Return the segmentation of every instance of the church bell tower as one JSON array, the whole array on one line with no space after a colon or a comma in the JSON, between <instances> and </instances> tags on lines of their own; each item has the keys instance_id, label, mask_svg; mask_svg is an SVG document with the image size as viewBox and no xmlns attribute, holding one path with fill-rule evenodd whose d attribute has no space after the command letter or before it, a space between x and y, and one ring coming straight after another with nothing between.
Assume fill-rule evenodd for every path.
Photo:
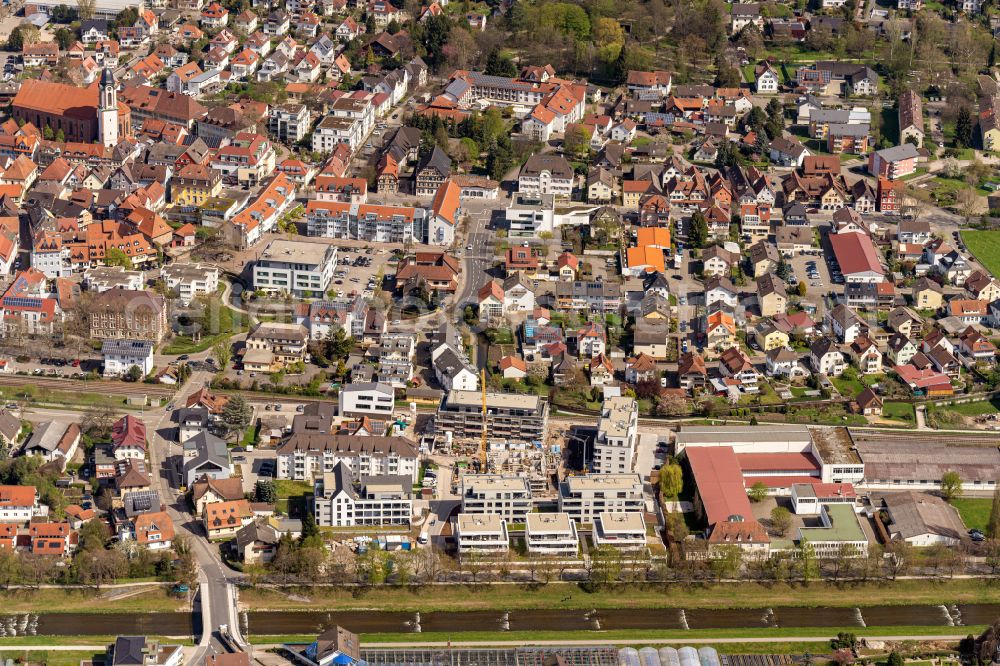
<instances>
[{"instance_id":1,"label":"church bell tower","mask_svg":"<svg viewBox=\"0 0 1000 666\"><path fill-rule=\"evenodd\" d=\"M99 140L105 147L113 147L119 143L118 109L115 77L110 67L105 66L102 72L99 86L98 123Z\"/></svg>"}]
</instances>

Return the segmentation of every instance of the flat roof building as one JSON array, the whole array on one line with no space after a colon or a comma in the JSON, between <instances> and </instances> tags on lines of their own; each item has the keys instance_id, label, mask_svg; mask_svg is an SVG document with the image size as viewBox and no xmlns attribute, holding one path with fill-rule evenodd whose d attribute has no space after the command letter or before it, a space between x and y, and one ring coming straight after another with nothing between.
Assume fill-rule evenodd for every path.
<instances>
[{"instance_id":1,"label":"flat roof building","mask_svg":"<svg viewBox=\"0 0 1000 666\"><path fill-rule=\"evenodd\" d=\"M322 296L330 285L337 263L337 248L333 245L284 239L279 238L271 241L254 264L253 269L253 288L273 292L282 292L291 294L296 297L305 297L309 295Z\"/></svg>"},{"instance_id":2,"label":"flat roof building","mask_svg":"<svg viewBox=\"0 0 1000 666\"><path fill-rule=\"evenodd\" d=\"M868 540L852 506L845 504L823 504L819 515L821 526L799 528L799 540L808 542L812 547L817 557L824 559L835 558L843 554L849 557L859 557L867 553Z\"/></svg>"},{"instance_id":3,"label":"flat roof building","mask_svg":"<svg viewBox=\"0 0 1000 666\"><path fill-rule=\"evenodd\" d=\"M541 555L577 556L579 541L576 524L566 513L530 513L527 517L525 532L525 539L528 552Z\"/></svg>"},{"instance_id":4,"label":"flat roof building","mask_svg":"<svg viewBox=\"0 0 1000 666\"><path fill-rule=\"evenodd\" d=\"M598 433L594 443L592 468L595 473L631 473L634 469L635 446L638 434L638 403L634 398L623 396L608 396L603 402L598 423Z\"/></svg>"},{"instance_id":5,"label":"flat roof building","mask_svg":"<svg viewBox=\"0 0 1000 666\"><path fill-rule=\"evenodd\" d=\"M497 515L510 522L523 523L532 508L532 496L528 480L522 476L487 474L464 474L461 479L462 512L469 514L490 514Z\"/></svg>"},{"instance_id":6,"label":"flat roof building","mask_svg":"<svg viewBox=\"0 0 1000 666\"><path fill-rule=\"evenodd\" d=\"M506 523L503 519L495 515L481 514L468 515L459 513L456 524L456 536L460 556L472 554L483 555L500 554L506 552L509 548L509 538Z\"/></svg>"},{"instance_id":7,"label":"flat roof building","mask_svg":"<svg viewBox=\"0 0 1000 666\"><path fill-rule=\"evenodd\" d=\"M561 483L558 501L559 511L567 514L573 519L582 524L592 524L598 515L605 512L636 511L643 511L645 503L642 483L638 474L592 474L584 476L569 476Z\"/></svg>"},{"instance_id":8,"label":"flat roof building","mask_svg":"<svg viewBox=\"0 0 1000 666\"><path fill-rule=\"evenodd\" d=\"M625 551L646 549L646 527L642 512L602 512L595 518L593 530L593 540L595 546L607 545Z\"/></svg>"},{"instance_id":9,"label":"flat roof building","mask_svg":"<svg viewBox=\"0 0 1000 666\"><path fill-rule=\"evenodd\" d=\"M540 396L508 393L487 393L486 427L489 438L524 442L543 441L547 424L548 405ZM478 391L467 391L453 390L443 396L435 420L435 430L439 433L452 432L455 438L480 438L483 429L482 394Z\"/></svg>"}]
</instances>

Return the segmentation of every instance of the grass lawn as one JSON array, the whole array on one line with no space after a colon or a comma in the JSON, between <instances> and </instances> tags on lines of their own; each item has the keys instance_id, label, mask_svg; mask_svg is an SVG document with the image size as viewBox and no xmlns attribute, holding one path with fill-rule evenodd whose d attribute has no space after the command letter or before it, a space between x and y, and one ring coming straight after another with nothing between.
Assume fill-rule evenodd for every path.
<instances>
[{"instance_id":1,"label":"grass lawn","mask_svg":"<svg viewBox=\"0 0 1000 666\"><path fill-rule=\"evenodd\" d=\"M883 405L883 418L899 420L909 422L913 422L915 419L914 407L912 403L887 401Z\"/></svg>"},{"instance_id":2,"label":"grass lawn","mask_svg":"<svg viewBox=\"0 0 1000 666\"><path fill-rule=\"evenodd\" d=\"M276 508L280 511L290 516L302 515L306 507L307 496L311 496L313 492L313 486L307 482L290 480L274 480L277 497Z\"/></svg>"},{"instance_id":3,"label":"grass lawn","mask_svg":"<svg viewBox=\"0 0 1000 666\"><path fill-rule=\"evenodd\" d=\"M191 336L183 335L176 335L160 352L167 355L191 354L204 351L210 348L218 342L246 330L246 326L242 316L238 316L230 307L221 304L218 300L214 298L208 319L204 324L206 330L198 341L193 340ZM210 316L217 311L217 318Z\"/></svg>"},{"instance_id":4,"label":"grass lawn","mask_svg":"<svg viewBox=\"0 0 1000 666\"><path fill-rule=\"evenodd\" d=\"M22 663L36 663L48 666L79 666L80 662L104 658L106 654L106 646L95 645L95 649L91 651L30 650L20 651L0 651L0 659L9 659Z\"/></svg>"},{"instance_id":5,"label":"grass lawn","mask_svg":"<svg viewBox=\"0 0 1000 666\"><path fill-rule=\"evenodd\" d=\"M989 520L992 503L992 499L988 498L956 498L951 502L959 512L964 523L968 529L976 528L984 531Z\"/></svg>"},{"instance_id":6,"label":"grass lawn","mask_svg":"<svg viewBox=\"0 0 1000 666\"><path fill-rule=\"evenodd\" d=\"M614 586L591 593L572 583L553 583L538 587L515 585L428 585L403 589L396 587L364 589L292 589L285 591L267 588L244 588L240 593L241 605L256 610L390 610L404 612L444 610L449 611L482 610L626 608L764 608L772 606L814 606L855 607L859 601L882 605L958 603L1000 603L1000 586L983 585L979 580L958 579L945 581L918 579L851 584L815 583L807 585L739 583L735 584Z\"/></svg>"},{"instance_id":7,"label":"grass lawn","mask_svg":"<svg viewBox=\"0 0 1000 666\"><path fill-rule=\"evenodd\" d=\"M169 595L169 586L150 586L141 593L115 600L109 600L103 596L104 591L99 592L89 589L65 589L9 590L0 593L0 605L6 613L50 613L71 612L94 613L143 612L166 612L185 611L185 600ZM33 637L17 637L25 640Z\"/></svg>"},{"instance_id":8,"label":"grass lawn","mask_svg":"<svg viewBox=\"0 0 1000 666\"><path fill-rule=\"evenodd\" d=\"M865 388L859 379L849 379L842 376L840 377L830 377L831 381L837 389L844 397L853 398L862 392Z\"/></svg>"},{"instance_id":9,"label":"grass lawn","mask_svg":"<svg viewBox=\"0 0 1000 666\"><path fill-rule=\"evenodd\" d=\"M1000 397L995 397L989 401L980 401L951 405L947 408L965 416L978 416L1000 412Z\"/></svg>"},{"instance_id":10,"label":"grass lawn","mask_svg":"<svg viewBox=\"0 0 1000 666\"><path fill-rule=\"evenodd\" d=\"M290 497L311 494L313 491L313 486L307 482L303 481L287 480L274 480L277 496L282 499L286 499Z\"/></svg>"},{"instance_id":11,"label":"grass lawn","mask_svg":"<svg viewBox=\"0 0 1000 666\"><path fill-rule=\"evenodd\" d=\"M1000 275L1000 231L961 230L961 237L973 255L994 275Z\"/></svg>"}]
</instances>

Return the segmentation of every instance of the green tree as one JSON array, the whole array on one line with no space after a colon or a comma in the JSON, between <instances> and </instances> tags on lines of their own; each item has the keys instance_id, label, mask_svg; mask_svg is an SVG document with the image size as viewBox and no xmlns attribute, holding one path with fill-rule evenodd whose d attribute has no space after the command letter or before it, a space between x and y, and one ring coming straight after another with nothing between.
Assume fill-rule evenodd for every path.
<instances>
[{"instance_id":1,"label":"green tree","mask_svg":"<svg viewBox=\"0 0 1000 666\"><path fill-rule=\"evenodd\" d=\"M716 75L714 83L715 87L738 87L741 81L741 77L739 71L729 63L728 59L723 55L718 55L715 61L716 71Z\"/></svg>"},{"instance_id":2,"label":"green tree","mask_svg":"<svg viewBox=\"0 0 1000 666\"><path fill-rule=\"evenodd\" d=\"M60 28L55 31L54 36L60 50L67 50L73 45L76 40L75 35L72 31L66 28Z\"/></svg>"},{"instance_id":3,"label":"green tree","mask_svg":"<svg viewBox=\"0 0 1000 666\"><path fill-rule=\"evenodd\" d=\"M126 372L124 377L126 381L132 382L136 382L140 381L143 377L143 372L141 368L136 365L132 365Z\"/></svg>"},{"instance_id":4,"label":"green tree","mask_svg":"<svg viewBox=\"0 0 1000 666\"><path fill-rule=\"evenodd\" d=\"M735 578L739 573L742 566L742 559L743 551L739 546L733 545L725 545L713 550L711 556L710 567L714 576L719 580Z\"/></svg>"},{"instance_id":5,"label":"green tree","mask_svg":"<svg viewBox=\"0 0 1000 666\"><path fill-rule=\"evenodd\" d=\"M986 533L990 538L995 539L1000 538L1000 485L994 491L989 519L986 528Z\"/></svg>"},{"instance_id":6,"label":"green tree","mask_svg":"<svg viewBox=\"0 0 1000 666\"><path fill-rule=\"evenodd\" d=\"M213 356L218 364L219 368L223 371L227 369L232 356L232 349L228 338L219 341L213 345L212 350Z\"/></svg>"},{"instance_id":7,"label":"green tree","mask_svg":"<svg viewBox=\"0 0 1000 666\"><path fill-rule=\"evenodd\" d=\"M803 581L808 582L816 579L819 575L819 564L814 547L807 539L801 539L798 550L798 561L800 569L800 574Z\"/></svg>"},{"instance_id":8,"label":"green tree","mask_svg":"<svg viewBox=\"0 0 1000 666\"><path fill-rule=\"evenodd\" d=\"M692 246L700 249L705 247L709 238L709 231L707 221L703 213L699 210L692 215L690 222L690 227L688 239Z\"/></svg>"},{"instance_id":9,"label":"green tree","mask_svg":"<svg viewBox=\"0 0 1000 666\"><path fill-rule=\"evenodd\" d=\"M249 427L252 419L252 410L250 406L242 395L237 394L229 397L222 411L221 418L226 430L227 434L242 433Z\"/></svg>"},{"instance_id":10,"label":"green tree","mask_svg":"<svg viewBox=\"0 0 1000 666\"><path fill-rule=\"evenodd\" d=\"M949 501L962 495L962 480L957 471L949 471L944 473L941 479L941 491L944 498Z\"/></svg>"},{"instance_id":11,"label":"green tree","mask_svg":"<svg viewBox=\"0 0 1000 666\"><path fill-rule=\"evenodd\" d=\"M954 142L956 147L963 148L970 146L972 140L973 124L971 114L967 106L962 106L959 110L956 118Z\"/></svg>"},{"instance_id":12,"label":"green tree","mask_svg":"<svg viewBox=\"0 0 1000 666\"><path fill-rule=\"evenodd\" d=\"M310 510L306 510L305 514L302 519L302 529L300 538L303 543L308 539L320 537L321 533L317 524L314 513Z\"/></svg>"},{"instance_id":13,"label":"green tree","mask_svg":"<svg viewBox=\"0 0 1000 666\"><path fill-rule=\"evenodd\" d=\"M19 26L12 29L8 37L7 44L7 50L19 53L23 50L24 42L22 31Z\"/></svg>"},{"instance_id":14,"label":"green tree","mask_svg":"<svg viewBox=\"0 0 1000 666\"><path fill-rule=\"evenodd\" d=\"M115 247L111 247L106 250L104 262L106 266L120 266L130 271L133 267L131 259L123 250Z\"/></svg>"},{"instance_id":15,"label":"green tree","mask_svg":"<svg viewBox=\"0 0 1000 666\"><path fill-rule=\"evenodd\" d=\"M576 123L565 132L563 148L566 152L575 155L582 155L587 153L590 147L591 135L590 131L584 126Z\"/></svg>"},{"instance_id":16,"label":"green tree","mask_svg":"<svg viewBox=\"0 0 1000 666\"><path fill-rule=\"evenodd\" d=\"M769 137L772 139L782 136L785 127L784 110L780 101L776 98L772 98L768 103L766 110L768 118L765 128Z\"/></svg>"},{"instance_id":17,"label":"green tree","mask_svg":"<svg viewBox=\"0 0 1000 666\"><path fill-rule=\"evenodd\" d=\"M659 485L661 496L665 499L674 499L679 495L683 488L683 472L681 466L675 463L669 463L661 467L659 471Z\"/></svg>"},{"instance_id":18,"label":"green tree","mask_svg":"<svg viewBox=\"0 0 1000 666\"><path fill-rule=\"evenodd\" d=\"M492 49L488 55L485 68L485 73L489 75L508 77L513 77L517 75L517 67L509 56L502 53L499 46Z\"/></svg>"},{"instance_id":19,"label":"green tree","mask_svg":"<svg viewBox=\"0 0 1000 666\"><path fill-rule=\"evenodd\" d=\"M904 666L904 660L902 656L896 651L892 651L889 655L886 662L886 666Z\"/></svg>"},{"instance_id":20,"label":"green tree","mask_svg":"<svg viewBox=\"0 0 1000 666\"><path fill-rule=\"evenodd\" d=\"M764 500L768 494L768 487L765 483L758 481L752 485L747 494L751 501L756 503Z\"/></svg>"},{"instance_id":21,"label":"green tree","mask_svg":"<svg viewBox=\"0 0 1000 666\"><path fill-rule=\"evenodd\" d=\"M259 479L256 483L254 489L254 495L255 501L270 504L274 504L278 500L276 488L274 481L269 479Z\"/></svg>"},{"instance_id":22,"label":"green tree","mask_svg":"<svg viewBox=\"0 0 1000 666\"><path fill-rule=\"evenodd\" d=\"M791 526L792 520L790 511L786 507L777 506L772 509L770 516L771 525L776 532L783 536L787 533Z\"/></svg>"},{"instance_id":23,"label":"green tree","mask_svg":"<svg viewBox=\"0 0 1000 666\"><path fill-rule=\"evenodd\" d=\"M807 293L807 286L805 281L800 281L796 287L796 291L797 295L801 297L805 297Z\"/></svg>"},{"instance_id":24,"label":"green tree","mask_svg":"<svg viewBox=\"0 0 1000 666\"><path fill-rule=\"evenodd\" d=\"M589 581L594 587L602 587L616 582L620 579L622 570L621 554L619 550L607 545L603 545L595 548L591 551L590 558Z\"/></svg>"}]
</instances>

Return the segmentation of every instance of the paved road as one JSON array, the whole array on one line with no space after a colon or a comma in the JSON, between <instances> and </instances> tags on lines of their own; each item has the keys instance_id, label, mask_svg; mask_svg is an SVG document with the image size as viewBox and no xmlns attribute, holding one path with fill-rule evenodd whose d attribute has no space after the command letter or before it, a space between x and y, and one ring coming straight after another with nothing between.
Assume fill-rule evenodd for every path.
<instances>
[{"instance_id":1,"label":"paved road","mask_svg":"<svg viewBox=\"0 0 1000 666\"><path fill-rule=\"evenodd\" d=\"M220 626L225 625L238 630L238 618L235 611L233 577L239 575L222 563L213 545L204 539L201 523L187 511L185 494L180 493L182 448L174 439L174 429L170 412L164 407L145 413L144 418L153 431L149 438L149 457L153 490L157 490L163 503L168 504L168 512L178 530L186 532L199 568L199 592L195 602L202 615L202 633L193 663L201 663L207 655L229 651L219 636ZM213 375L207 371L196 371L173 400L175 408L182 406L187 397L209 383Z\"/></svg>"}]
</instances>

